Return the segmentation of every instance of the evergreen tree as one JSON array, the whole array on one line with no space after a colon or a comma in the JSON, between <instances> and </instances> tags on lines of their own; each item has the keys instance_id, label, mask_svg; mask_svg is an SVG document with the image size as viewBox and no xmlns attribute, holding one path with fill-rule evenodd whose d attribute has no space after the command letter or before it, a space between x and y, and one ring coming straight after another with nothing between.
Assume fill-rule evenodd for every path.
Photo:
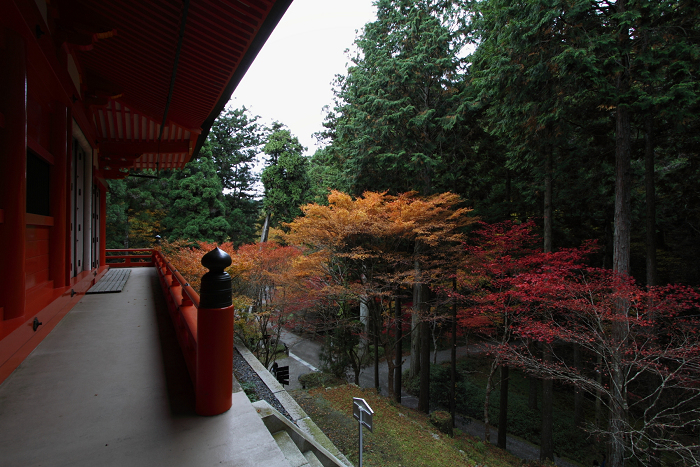
<instances>
[{"instance_id":1,"label":"evergreen tree","mask_svg":"<svg viewBox=\"0 0 700 467\"><path fill-rule=\"evenodd\" d=\"M463 152L467 148L462 144L460 132L460 98L458 92L462 62L459 55L465 43L463 24L464 7L457 1L403 0L379 0L377 4L377 21L367 24L362 34L355 42L359 50L345 76L338 76L336 84L336 105L326 124L333 139L330 151L341 160L344 174L352 183L353 192L358 195L367 190L390 190L394 192L418 191L425 195L451 189L464 169Z\"/></svg>"},{"instance_id":2,"label":"evergreen tree","mask_svg":"<svg viewBox=\"0 0 700 467\"><path fill-rule=\"evenodd\" d=\"M351 186L347 177L343 175L341 165L337 158L337 152L335 152L329 147L325 147L316 151L309 161L308 174L310 186L309 191L309 201L318 204L327 204L327 199L330 191L335 190L347 193L351 192Z\"/></svg>"},{"instance_id":3,"label":"evergreen tree","mask_svg":"<svg viewBox=\"0 0 700 467\"><path fill-rule=\"evenodd\" d=\"M213 124L209 135L201 151L202 155L212 158L224 192L224 201L226 205L227 220L231 226L229 235L234 243L241 244L254 240L260 208L260 203L255 199L254 188L258 178L254 172L254 167L257 157L261 151L265 136L265 130L258 122L259 116L250 116L246 108L229 110L219 116Z\"/></svg>"},{"instance_id":4,"label":"evergreen tree","mask_svg":"<svg viewBox=\"0 0 700 467\"><path fill-rule=\"evenodd\" d=\"M545 226L552 216L552 180L560 176L561 197L568 205L558 205L558 212L576 213L576 193L591 193L580 198L595 201L606 213L598 232L610 231L611 268L623 275L631 274L631 260L635 155L639 156L641 136L660 136L654 129L670 124L686 134L698 122L693 109L698 104L697 46L697 5L686 1L641 2L630 0L603 2L548 0L530 0L516 4L502 0L487 0L478 4L475 31L479 44L470 73L480 91L479 104L488 106L485 123L490 132L506 142L510 167L527 171L545 182L537 188L545 193ZM613 357L610 371L615 389L610 417L612 439L611 465L621 465L628 449L622 428L625 422L626 389L622 383L624 370L619 355ZM645 143L644 151L652 157L646 177L654 179L653 155L660 142ZM622 328L613 331L614 338L624 343L626 331ZM618 313L625 317L628 307L621 300ZM648 204L654 200L653 185L649 190ZM591 180L595 191L580 183ZM660 119L654 109L667 114ZM606 219L612 221L612 228L608 229ZM543 454L549 458L552 449Z\"/></svg>"},{"instance_id":5,"label":"evergreen tree","mask_svg":"<svg viewBox=\"0 0 700 467\"><path fill-rule=\"evenodd\" d=\"M139 248L152 246L155 241L155 236L161 234L162 228L161 224L169 209L168 186L168 173L161 173L160 178L146 178L129 176L121 180L108 180L109 188L107 195L106 244L107 248ZM152 177L157 177L155 172L148 171L145 175Z\"/></svg>"},{"instance_id":6,"label":"evergreen tree","mask_svg":"<svg viewBox=\"0 0 700 467\"><path fill-rule=\"evenodd\" d=\"M227 241L231 227L226 218L226 211L220 179L217 175L214 163L207 157L202 157L187 164L183 170L174 173L170 181L170 196L172 200L172 206L163 223L166 228L166 234L169 239L187 239L195 241L220 242Z\"/></svg>"},{"instance_id":7,"label":"evergreen tree","mask_svg":"<svg viewBox=\"0 0 700 467\"><path fill-rule=\"evenodd\" d=\"M272 131L263 150L269 157L267 165L263 171L261 177L265 190L263 205L267 217L266 226L278 226L286 222L290 222L302 214L300 207L306 202L310 185L307 172L308 168L308 159L302 154L306 149L299 142L282 124L275 122ZM266 238L266 231L262 234Z\"/></svg>"}]
</instances>

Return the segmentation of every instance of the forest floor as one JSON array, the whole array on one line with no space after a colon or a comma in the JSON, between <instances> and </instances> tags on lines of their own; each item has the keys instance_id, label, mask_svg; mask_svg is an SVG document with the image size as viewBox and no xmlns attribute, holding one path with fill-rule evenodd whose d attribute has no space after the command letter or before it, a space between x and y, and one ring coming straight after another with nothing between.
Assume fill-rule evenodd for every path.
<instances>
[{"instance_id":1,"label":"forest floor","mask_svg":"<svg viewBox=\"0 0 700 467\"><path fill-rule=\"evenodd\" d=\"M473 436L459 432L453 437L441 433L431 424L428 416L397 404L385 397L376 394L374 390L348 384L335 387L292 391L291 394L304 410L354 465L359 465L358 422L352 417L352 397L362 397L373 410L373 432L363 429L363 465L367 467L375 466L388 467L443 467L466 466L513 467L522 465L520 459Z\"/></svg>"},{"instance_id":2,"label":"forest floor","mask_svg":"<svg viewBox=\"0 0 700 467\"><path fill-rule=\"evenodd\" d=\"M314 340L284 330L280 339L287 344L290 352L289 357L277 360L279 366L290 366L290 382L289 391L301 389L301 385L298 380L298 376L317 370L321 365L319 357L322 344ZM539 460L539 446L511 434L507 434L506 450L522 460ZM485 426L483 422L467 417L457 416L456 427L468 434L483 440L484 438ZM359 380L361 388L374 389L374 364L361 371ZM388 394L387 382L388 378L388 367L386 362L380 361L379 368L380 394ZM418 399L403 390L401 404L406 408L417 409ZM476 353L480 353L481 349L478 345L459 347L457 353L459 359ZM438 363L449 361L451 354L450 350L437 351L437 356L431 353L431 361L435 360ZM554 462L561 467L575 467L583 465L572 461L556 457ZM496 442L498 434L497 427L491 427L491 441ZM410 355L404 356L403 369L410 367ZM354 375L349 375L351 381Z\"/></svg>"}]
</instances>

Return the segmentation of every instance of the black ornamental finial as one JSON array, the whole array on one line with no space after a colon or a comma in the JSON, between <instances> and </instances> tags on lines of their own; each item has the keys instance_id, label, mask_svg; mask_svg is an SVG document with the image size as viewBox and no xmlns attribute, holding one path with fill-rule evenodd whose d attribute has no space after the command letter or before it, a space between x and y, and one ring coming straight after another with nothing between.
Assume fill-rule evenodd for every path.
<instances>
[{"instance_id":1,"label":"black ornamental finial","mask_svg":"<svg viewBox=\"0 0 700 467\"><path fill-rule=\"evenodd\" d=\"M216 247L215 249L206 254L202 257L201 264L210 271L203 275L201 280L200 297L200 308L225 308L232 305L232 293L231 276L223 270L232 264L232 260L230 256L220 248Z\"/></svg>"}]
</instances>

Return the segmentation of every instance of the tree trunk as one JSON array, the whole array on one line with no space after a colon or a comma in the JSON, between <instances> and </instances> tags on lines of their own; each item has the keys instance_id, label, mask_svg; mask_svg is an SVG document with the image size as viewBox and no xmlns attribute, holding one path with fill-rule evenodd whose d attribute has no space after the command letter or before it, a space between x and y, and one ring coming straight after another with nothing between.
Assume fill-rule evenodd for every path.
<instances>
[{"instance_id":1,"label":"tree trunk","mask_svg":"<svg viewBox=\"0 0 700 467\"><path fill-rule=\"evenodd\" d=\"M646 261L646 281L648 288L657 285L656 271L657 267L656 256L656 228L655 183L653 125L653 117L649 114L645 119L645 180L646 202Z\"/></svg>"},{"instance_id":2,"label":"tree trunk","mask_svg":"<svg viewBox=\"0 0 700 467\"><path fill-rule=\"evenodd\" d=\"M507 425L508 397L509 369L506 365L501 365L500 370L501 374L500 383L500 404L499 413L498 436L497 446L502 449L506 449L507 431L508 423Z\"/></svg>"},{"instance_id":3,"label":"tree trunk","mask_svg":"<svg viewBox=\"0 0 700 467\"><path fill-rule=\"evenodd\" d=\"M553 418L552 414L553 394L553 381L550 379L545 379L541 382L543 390L541 424L540 459L542 461L549 458L553 460ZM553 238L552 209L552 150L550 146L547 150L545 164L545 184L544 207L544 253L551 253L553 247L552 236ZM544 361L551 361L551 350L547 347L543 346L542 351Z\"/></svg>"},{"instance_id":4,"label":"tree trunk","mask_svg":"<svg viewBox=\"0 0 700 467\"><path fill-rule=\"evenodd\" d=\"M395 306L396 328L395 332L396 338L396 342L395 346L396 354L395 381L394 379L395 386L394 390L396 402L400 404L401 402L402 380L402 362L403 358L402 351L403 342L402 329L402 313L401 302L399 296L399 291L397 288L397 295L395 301Z\"/></svg>"},{"instance_id":5,"label":"tree trunk","mask_svg":"<svg viewBox=\"0 0 700 467\"><path fill-rule=\"evenodd\" d=\"M490 422L489 413L490 397L493 387L493 378L496 370L499 364L499 360L496 357L492 362L490 371L487 378L487 383L485 391L484 408L484 438L485 442L490 442Z\"/></svg>"},{"instance_id":6,"label":"tree trunk","mask_svg":"<svg viewBox=\"0 0 700 467\"><path fill-rule=\"evenodd\" d=\"M541 442L540 447L540 461L544 461L547 459L554 460L553 429L553 379L542 379L542 385L543 389L542 408ZM543 362L547 364L552 362L552 354L550 349L545 345L542 349Z\"/></svg>"},{"instance_id":7,"label":"tree trunk","mask_svg":"<svg viewBox=\"0 0 700 467\"><path fill-rule=\"evenodd\" d=\"M540 382L538 378L533 375L528 375L529 384L528 407L532 410L538 410L538 397ZM530 352L534 357L537 354L536 345L532 340L528 340L528 345Z\"/></svg>"},{"instance_id":8,"label":"tree trunk","mask_svg":"<svg viewBox=\"0 0 700 467\"><path fill-rule=\"evenodd\" d=\"M421 361L420 363L421 340L421 324L420 315L414 310L411 317L411 346L409 372L409 377L414 378L418 377L420 373ZM414 299L416 296L414 293Z\"/></svg>"},{"instance_id":9,"label":"tree trunk","mask_svg":"<svg viewBox=\"0 0 700 467\"><path fill-rule=\"evenodd\" d=\"M434 352L433 353L433 364L436 365L437 363L438 343L437 328L437 324L438 323L434 322L431 325L431 334L433 345Z\"/></svg>"},{"instance_id":10,"label":"tree trunk","mask_svg":"<svg viewBox=\"0 0 700 467\"><path fill-rule=\"evenodd\" d=\"M616 88L619 98L616 111L616 167L614 236L613 259L613 271L623 276L628 276L630 271L631 221L631 158L630 153L631 127L629 110L622 98L629 90L630 70L629 57L623 49L619 59L622 63L622 70L616 75ZM625 369L622 362L625 350L626 330L624 324L615 321L612 328L612 336L614 344L610 365L612 397L611 403L610 424L611 438L610 463L611 467L623 467L627 442L625 432L625 423L627 415ZM619 27L618 43L624 48L629 41L629 30L625 27ZM626 316L628 305L625 300L620 300L616 305L616 314ZM617 0L616 5L617 13L626 12L626 0Z\"/></svg>"},{"instance_id":11,"label":"tree trunk","mask_svg":"<svg viewBox=\"0 0 700 467\"><path fill-rule=\"evenodd\" d=\"M612 353L611 358L611 379L610 383L612 392L611 408L610 415L610 429L611 435L610 466L620 467L624 465L624 460L627 443L626 426L627 407L626 400L626 382L624 376L625 370L622 361L623 352L620 348L616 348ZM616 342L621 342L625 340L625 332L624 325L619 323L613 323L613 340Z\"/></svg>"},{"instance_id":12,"label":"tree trunk","mask_svg":"<svg viewBox=\"0 0 700 467\"><path fill-rule=\"evenodd\" d=\"M387 397L390 399L395 399L394 377L396 366L394 359L389 355L392 349L387 345L384 346L388 371L387 376L387 386L388 392Z\"/></svg>"},{"instance_id":13,"label":"tree trunk","mask_svg":"<svg viewBox=\"0 0 700 467\"><path fill-rule=\"evenodd\" d=\"M370 312L368 304L368 298L363 296L360 300L360 321L363 326L363 331L366 337L363 340L367 345L368 341L368 337L370 333Z\"/></svg>"},{"instance_id":14,"label":"tree trunk","mask_svg":"<svg viewBox=\"0 0 700 467\"><path fill-rule=\"evenodd\" d=\"M613 271L623 275L628 275L630 271L629 264L630 258L631 212L631 157L630 153L631 141L631 129L630 114L625 102L620 98L616 111L616 143L615 204L613 262ZM623 68L616 78L616 89L619 96L624 96L629 88L629 57L624 55L620 57ZM629 33L626 28L620 26L619 41L622 45L629 41ZM626 0L617 0L616 5L618 13L626 12Z\"/></svg>"},{"instance_id":15,"label":"tree trunk","mask_svg":"<svg viewBox=\"0 0 700 467\"><path fill-rule=\"evenodd\" d=\"M656 224L655 220L656 216L655 193L655 161L653 131L653 116L650 112L645 118L644 125L645 159L645 181L646 203L646 281L647 288L657 285L656 235ZM648 467L659 467L661 464L658 451L653 449L648 452L647 463ZM648 386L648 393L651 394L656 390L658 382L649 377ZM658 407L651 407L649 411L652 418L658 414ZM659 436L653 432L660 429L657 427L653 427L650 436ZM652 310L653 302L650 298L648 307ZM654 315L649 317L654 322Z\"/></svg>"},{"instance_id":16,"label":"tree trunk","mask_svg":"<svg viewBox=\"0 0 700 467\"><path fill-rule=\"evenodd\" d=\"M411 359L410 363L409 376L413 378L417 377L420 372L420 349L421 343L420 330L421 316L420 318L421 306L423 300L422 293L422 282L421 284L422 272L418 256L420 249L420 243L416 241L414 252L414 273L413 296L411 347Z\"/></svg>"},{"instance_id":17,"label":"tree trunk","mask_svg":"<svg viewBox=\"0 0 700 467\"><path fill-rule=\"evenodd\" d=\"M546 152L545 167L545 179L544 202L544 253L552 253L552 238L553 234L552 229L552 167L552 151L549 147Z\"/></svg>"},{"instance_id":18,"label":"tree trunk","mask_svg":"<svg viewBox=\"0 0 700 467\"><path fill-rule=\"evenodd\" d=\"M425 319L421 324L421 336L422 340L421 345L420 383L420 392L419 397L418 410L427 414L429 413L430 397L430 323Z\"/></svg>"},{"instance_id":19,"label":"tree trunk","mask_svg":"<svg viewBox=\"0 0 700 467\"><path fill-rule=\"evenodd\" d=\"M631 210L631 169L630 146L630 117L627 108L618 108L617 115L617 132L615 204L613 259L613 270L622 275L628 275L630 271Z\"/></svg>"},{"instance_id":20,"label":"tree trunk","mask_svg":"<svg viewBox=\"0 0 700 467\"><path fill-rule=\"evenodd\" d=\"M269 230L270 222L270 213L267 213L265 219L264 224L262 230L261 238L260 242L262 243L267 241L268 239Z\"/></svg>"},{"instance_id":21,"label":"tree trunk","mask_svg":"<svg viewBox=\"0 0 700 467\"><path fill-rule=\"evenodd\" d=\"M381 393L380 383L379 376L379 359L378 350L379 346L378 333L378 323L379 319L378 314L376 311L376 307L373 307L373 335L374 357L374 377L375 389L378 395Z\"/></svg>"},{"instance_id":22,"label":"tree trunk","mask_svg":"<svg viewBox=\"0 0 700 467\"><path fill-rule=\"evenodd\" d=\"M457 305L456 300L453 300L452 309L452 321L451 338L452 342L451 351L451 376L450 399L450 412L452 421L450 429L450 435L453 436L452 430L455 426L456 412L456 383L457 371L456 367L457 337ZM456 279L453 278L453 290L456 291Z\"/></svg>"},{"instance_id":23,"label":"tree trunk","mask_svg":"<svg viewBox=\"0 0 700 467\"><path fill-rule=\"evenodd\" d=\"M583 426L583 414L584 392L579 386L575 386L574 391L574 426L579 427ZM573 344L574 356L574 366L579 372L583 372L580 345L578 344Z\"/></svg>"},{"instance_id":24,"label":"tree trunk","mask_svg":"<svg viewBox=\"0 0 700 467\"><path fill-rule=\"evenodd\" d=\"M601 390L596 390L595 415L595 423L597 428L602 429L603 427L603 403L602 399L603 395ZM603 382L602 365L603 361L603 357L600 351L597 356L596 362L597 382L599 387L602 387Z\"/></svg>"}]
</instances>

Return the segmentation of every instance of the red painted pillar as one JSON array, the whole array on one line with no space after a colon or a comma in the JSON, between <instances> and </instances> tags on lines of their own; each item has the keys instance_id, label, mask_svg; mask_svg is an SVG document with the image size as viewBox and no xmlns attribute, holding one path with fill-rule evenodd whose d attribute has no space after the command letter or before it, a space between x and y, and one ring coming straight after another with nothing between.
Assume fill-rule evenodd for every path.
<instances>
[{"instance_id":1,"label":"red painted pillar","mask_svg":"<svg viewBox=\"0 0 700 467\"><path fill-rule=\"evenodd\" d=\"M51 228L50 241L50 277L54 282L55 289L68 286L66 246L68 233L66 199L68 197L67 160L69 156L68 151L68 108L60 102L55 102L51 122L51 151L54 157L54 165L51 169L51 215L54 220L54 224Z\"/></svg>"},{"instance_id":2,"label":"red painted pillar","mask_svg":"<svg viewBox=\"0 0 700 467\"><path fill-rule=\"evenodd\" d=\"M68 107L67 112L67 126L66 131L67 137L66 146L67 154L65 175L67 183L67 189L66 196L64 200L65 208L65 225L68 227L66 233L66 241L64 245L66 262L65 283L70 286L73 275L72 263L73 245L72 236L73 226L71 222L72 199L72 193L71 189L73 165L73 141L72 130L73 126L72 109Z\"/></svg>"},{"instance_id":3,"label":"red painted pillar","mask_svg":"<svg viewBox=\"0 0 700 467\"><path fill-rule=\"evenodd\" d=\"M98 181L98 187L100 191L99 221L99 262L100 266L106 265L106 206L107 188Z\"/></svg>"},{"instance_id":4,"label":"red painted pillar","mask_svg":"<svg viewBox=\"0 0 700 467\"><path fill-rule=\"evenodd\" d=\"M230 409L232 404L233 329L234 311L232 304L231 277L223 270L231 264L231 257L217 247L202 258L202 264L211 271L202 277L201 286L200 304L197 314L197 346L195 391L196 395L196 412L200 415L218 415Z\"/></svg>"},{"instance_id":5,"label":"red painted pillar","mask_svg":"<svg viewBox=\"0 0 700 467\"><path fill-rule=\"evenodd\" d=\"M26 262L26 157L27 153L26 142L27 137L26 124L27 78L26 55L24 41L15 31L7 28L0 33L4 33L5 47L0 49L0 108L4 118L4 128L0 128L0 206L4 211L4 221L0 226L0 270L6 279L2 286L3 292L0 296L0 305L4 310L4 320L23 317L25 306Z\"/></svg>"}]
</instances>

